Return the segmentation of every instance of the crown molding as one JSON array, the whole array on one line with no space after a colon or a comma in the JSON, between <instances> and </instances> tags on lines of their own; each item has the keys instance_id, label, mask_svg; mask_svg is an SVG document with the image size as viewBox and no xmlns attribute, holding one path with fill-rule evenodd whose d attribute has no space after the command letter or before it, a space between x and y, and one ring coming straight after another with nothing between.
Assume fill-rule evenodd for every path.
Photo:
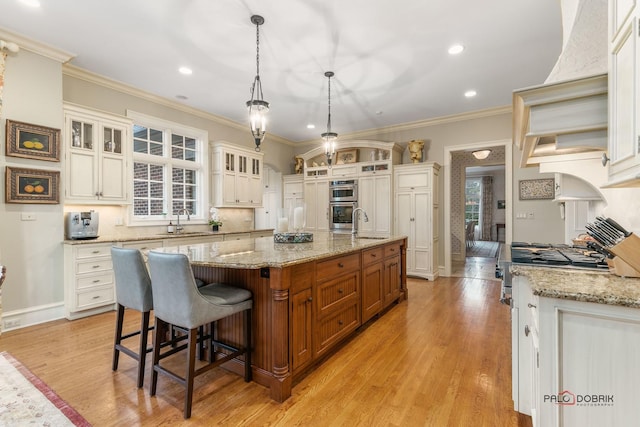
<instances>
[{"instance_id":1,"label":"crown molding","mask_svg":"<svg viewBox=\"0 0 640 427\"><path fill-rule=\"evenodd\" d=\"M22 49L30 51L37 54L59 62L63 64L72 59L76 55L71 53L31 39L10 31L4 29L0 29L0 38L17 44Z\"/></svg>"},{"instance_id":2,"label":"crown molding","mask_svg":"<svg viewBox=\"0 0 640 427\"><path fill-rule=\"evenodd\" d=\"M126 84L119 82L70 64L64 64L63 69L64 75L82 80L133 96L204 119L212 121L216 123L244 131L248 130L247 126L223 117L195 108L187 106L175 101L156 95L150 93ZM266 135L267 140L291 146L295 144L284 138L271 134Z\"/></svg>"},{"instance_id":3,"label":"crown molding","mask_svg":"<svg viewBox=\"0 0 640 427\"><path fill-rule=\"evenodd\" d=\"M452 115L410 122L378 128L364 130L346 134L340 134L340 139L367 139L371 138L378 139L382 134L399 132L431 126L470 120L500 115L507 113L512 113L512 106L508 105ZM302 141L300 145L318 144L321 139Z\"/></svg>"}]
</instances>

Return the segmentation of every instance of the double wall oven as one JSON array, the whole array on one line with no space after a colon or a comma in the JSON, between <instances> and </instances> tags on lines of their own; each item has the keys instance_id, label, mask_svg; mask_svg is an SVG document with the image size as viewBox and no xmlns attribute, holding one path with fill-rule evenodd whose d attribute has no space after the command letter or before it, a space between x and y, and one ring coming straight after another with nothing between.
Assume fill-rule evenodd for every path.
<instances>
[{"instance_id":1,"label":"double wall oven","mask_svg":"<svg viewBox=\"0 0 640 427\"><path fill-rule=\"evenodd\" d=\"M330 229L334 232L350 232L352 228L353 209L357 208L358 190L357 180L337 180L329 182L329 191Z\"/></svg>"}]
</instances>

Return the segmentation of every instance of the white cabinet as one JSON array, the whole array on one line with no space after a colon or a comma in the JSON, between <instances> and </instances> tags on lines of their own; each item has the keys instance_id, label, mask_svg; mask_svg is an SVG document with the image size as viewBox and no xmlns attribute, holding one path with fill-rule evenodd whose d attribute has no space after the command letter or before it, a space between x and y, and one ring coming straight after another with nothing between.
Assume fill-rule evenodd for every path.
<instances>
[{"instance_id":1,"label":"white cabinet","mask_svg":"<svg viewBox=\"0 0 640 427\"><path fill-rule=\"evenodd\" d=\"M316 179L304 181L304 200L306 207L306 222L305 229L309 231L329 231L329 181Z\"/></svg>"},{"instance_id":2,"label":"white cabinet","mask_svg":"<svg viewBox=\"0 0 640 427\"><path fill-rule=\"evenodd\" d=\"M70 320L108 311L113 310L115 302L115 287L110 249L112 245L111 243L103 243L99 244L82 244L72 245L67 243L64 247L64 272L65 294L65 316Z\"/></svg>"},{"instance_id":3,"label":"white cabinet","mask_svg":"<svg viewBox=\"0 0 640 427\"><path fill-rule=\"evenodd\" d=\"M417 164L399 165L394 168L395 204L395 218L394 229L396 235L404 235L408 236L407 251L407 274L433 280L438 277L438 258L437 254L439 238L437 222L438 218L438 200L437 193L438 179L440 166L435 162Z\"/></svg>"},{"instance_id":4,"label":"white cabinet","mask_svg":"<svg viewBox=\"0 0 640 427\"><path fill-rule=\"evenodd\" d=\"M363 216L359 214L358 230L361 234L369 236L380 236L385 237L391 234L392 203L391 192L391 174L384 175L372 175L359 178L358 187L358 206L363 208L368 215L369 221L365 222Z\"/></svg>"},{"instance_id":5,"label":"white cabinet","mask_svg":"<svg viewBox=\"0 0 640 427\"><path fill-rule=\"evenodd\" d=\"M633 185L637 186L640 181L640 118L638 118L638 104L640 100L640 87L638 81L640 75L638 49L638 30L640 11L634 2L626 0L610 0L609 32L611 37L609 51L609 150L609 184L622 186Z\"/></svg>"},{"instance_id":6,"label":"white cabinet","mask_svg":"<svg viewBox=\"0 0 640 427\"><path fill-rule=\"evenodd\" d=\"M275 172L272 168L265 166L263 169L262 192L263 190L262 199L263 204L261 208L255 208L255 227L259 229L264 228L276 228L277 223L278 213L282 205L282 195L281 188L282 176L280 172Z\"/></svg>"},{"instance_id":7,"label":"white cabinet","mask_svg":"<svg viewBox=\"0 0 640 427\"><path fill-rule=\"evenodd\" d=\"M514 403L519 404L516 408L519 412L532 415L533 426L612 426L635 425L640 415L640 407L636 404L640 398L640 390L637 386L640 375L640 368L634 355L640 354L640 309L627 307L534 296L528 277L514 275L513 288L514 296L520 316L518 323L518 333L513 334L514 346L521 350L513 354L515 365L520 367L514 370L514 390L518 390L519 402L514 392Z\"/></svg>"},{"instance_id":8,"label":"white cabinet","mask_svg":"<svg viewBox=\"0 0 640 427\"><path fill-rule=\"evenodd\" d=\"M262 164L263 154L246 150L227 143L217 142L212 144L211 156L212 180L212 199L215 207L262 207Z\"/></svg>"},{"instance_id":9,"label":"white cabinet","mask_svg":"<svg viewBox=\"0 0 640 427\"><path fill-rule=\"evenodd\" d=\"M283 177L283 214L288 218L293 213L293 208L303 206L304 202L304 189L303 176L298 174L296 175L288 175Z\"/></svg>"},{"instance_id":10,"label":"white cabinet","mask_svg":"<svg viewBox=\"0 0 640 427\"><path fill-rule=\"evenodd\" d=\"M125 118L89 110L66 104L64 112L65 118L65 131L64 135L66 168L65 189L65 203L88 204L121 204L129 202L127 188L131 181L127 160L132 122Z\"/></svg>"}]
</instances>

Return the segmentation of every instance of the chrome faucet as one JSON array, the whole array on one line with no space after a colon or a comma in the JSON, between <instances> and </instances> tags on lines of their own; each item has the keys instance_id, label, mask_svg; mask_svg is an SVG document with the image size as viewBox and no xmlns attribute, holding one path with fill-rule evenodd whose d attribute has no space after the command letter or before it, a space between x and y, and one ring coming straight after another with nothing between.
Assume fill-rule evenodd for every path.
<instances>
[{"instance_id":1,"label":"chrome faucet","mask_svg":"<svg viewBox=\"0 0 640 427\"><path fill-rule=\"evenodd\" d=\"M354 236L358 235L357 234L356 224L357 212L361 210L364 216L364 221L367 222L369 221L368 218L367 214L363 208L360 207L356 208L352 211L352 230L351 232L353 236Z\"/></svg>"},{"instance_id":2,"label":"chrome faucet","mask_svg":"<svg viewBox=\"0 0 640 427\"><path fill-rule=\"evenodd\" d=\"M180 224L180 214L184 212L187 216L187 220L190 220L190 214L189 210L183 208L183 209L178 210L175 214L177 215L177 224L175 230L176 234L179 234L183 229L183 228Z\"/></svg>"}]
</instances>

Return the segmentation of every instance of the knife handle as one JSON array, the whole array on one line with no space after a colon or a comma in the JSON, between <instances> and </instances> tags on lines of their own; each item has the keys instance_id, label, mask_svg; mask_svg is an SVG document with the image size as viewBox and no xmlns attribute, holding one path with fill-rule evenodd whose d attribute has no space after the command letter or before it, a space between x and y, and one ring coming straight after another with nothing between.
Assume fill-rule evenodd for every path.
<instances>
[{"instance_id":1,"label":"knife handle","mask_svg":"<svg viewBox=\"0 0 640 427\"><path fill-rule=\"evenodd\" d=\"M614 220L610 218L606 218L605 221L613 227L617 229L619 231L624 234L625 237L629 237L630 234L631 236L631 232L629 232L624 228L621 226Z\"/></svg>"}]
</instances>

